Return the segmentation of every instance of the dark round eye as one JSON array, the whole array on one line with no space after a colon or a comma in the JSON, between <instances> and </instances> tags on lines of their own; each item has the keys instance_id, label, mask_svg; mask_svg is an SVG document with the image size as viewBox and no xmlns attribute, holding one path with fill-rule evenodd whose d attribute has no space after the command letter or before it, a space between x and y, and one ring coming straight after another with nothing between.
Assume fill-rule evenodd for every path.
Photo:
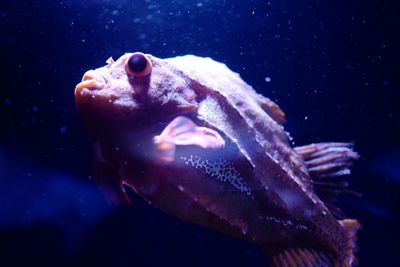
<instances>
[{"instance_id":1,"label":"dark round eye","mask_svg":"<svg viewBox=\"0 0 400 267\"><path fill-rule=\"evenodd\" d=\"M140 72L144 71L147 65L147 60L144 55L140 54L135 54L131 56L128 62L128 65L130 69L134 72Z\"/></svg>"},{"instance_id":2,"label":"dark round eye","mask_svg":"<svg viewBox=\"0 0 400 267\"><path fill-rule=\"evenodd\" d=\"M147 56L142 53L138 52L132 54L130 58L128 60L126 65L126 69L129 74L135 76L142 76L146 75L150 73L152 68L151 63Z\"/></svg>"}]
</instances>

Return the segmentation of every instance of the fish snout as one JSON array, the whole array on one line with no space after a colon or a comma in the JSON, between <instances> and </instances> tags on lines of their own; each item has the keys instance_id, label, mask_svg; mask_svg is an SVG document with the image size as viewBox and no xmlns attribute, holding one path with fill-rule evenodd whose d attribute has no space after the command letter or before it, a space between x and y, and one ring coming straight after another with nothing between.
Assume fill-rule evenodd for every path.
<instances>
[{"instance_id":1,"label":"fish snout","mask_svg":"<svg viewBox=\"0 0 400 267\"><path fill-rule=\"evenodd\" d=\"M75 94L79 93L83 88L86 88L90 90L97 89L102 89L106 83L106 81L104 77L100 74L94 70L88 70L83 76L82 81L78 84L76 85L75 90Z\"/></svg>"}]
</instances>

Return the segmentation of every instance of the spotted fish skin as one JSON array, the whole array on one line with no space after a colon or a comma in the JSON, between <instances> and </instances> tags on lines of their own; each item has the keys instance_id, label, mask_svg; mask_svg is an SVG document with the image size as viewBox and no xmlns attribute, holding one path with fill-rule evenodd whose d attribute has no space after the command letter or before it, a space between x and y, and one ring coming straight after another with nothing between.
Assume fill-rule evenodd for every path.
<instances>
[{"instance_id":1,"label":"spotted fish skin","mask_svg":"<svg viewBox=\"0 0 400 267\"><path fill-rule=\"evenodd\" d=\"M293 249L291 253L266 253L270 261L277 266L283 266L281 261L303 258L316 266L354 266L353 258L349 256L349 231L331 212L315 191L304 155L290 146L289 137L282 126L285 121L284 114L274 102L256 92L235 73L222 64L211 59L189 55L161 60L151 55L143 55L151 69L150 73L134 73L129 69L131 57L142 55L129 53L116 60L109 60L107 66L88 72L75 91L77 107L85 127L94 144L94 177L106 192L110 202L130 202L124 190L128 187L153 205L168 213L188 221L214 229L225 234L258 243L269 251L275 251L277 247ZM182 128L174 133L167 127L172 124ZM338 159L356 158L356 154L347 154ZM157 142L157 136L163 136L163 142ZM308 254L302 248L307 248ZM205 129L206 133L198 130Z\"/></svg>"}]
</instances>

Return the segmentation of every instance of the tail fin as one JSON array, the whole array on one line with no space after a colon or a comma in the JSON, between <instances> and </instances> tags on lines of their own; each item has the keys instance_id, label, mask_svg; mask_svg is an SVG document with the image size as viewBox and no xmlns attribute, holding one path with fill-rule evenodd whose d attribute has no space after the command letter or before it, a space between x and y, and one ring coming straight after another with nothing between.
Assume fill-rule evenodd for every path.
<instances>
[{"instance_id":1,"label":"tail fin","mask_svg":"<svg viewBox=\"0 0 400 267\"><path fill-rule=\"evenodd\" d=\"M347 244L345 248L346 250L344 253L344 258L343 263L340 265L346 267L356 266L358 262L358 261L355 255L358 249L357 244L357 232L360 228L361 230L361 225L357 220L351 219L343 219L345 220L340 220L339 222L345 230L347 234L347 240L348 238Z\"/></svg>"}]
</instances>

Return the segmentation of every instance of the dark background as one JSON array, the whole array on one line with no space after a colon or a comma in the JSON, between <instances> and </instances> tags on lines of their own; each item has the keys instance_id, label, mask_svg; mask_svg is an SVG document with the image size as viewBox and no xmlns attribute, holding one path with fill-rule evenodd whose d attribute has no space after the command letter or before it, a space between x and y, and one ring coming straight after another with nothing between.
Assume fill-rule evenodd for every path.
<instances>
[{"instance_id":1,"label":"dark background","mask_svg":"<svg viewBox=\"0 0 400 267\"><path fill-rule=\"evenodd\" d=\"M364 194L361 199L341 198L340 204L350 217L358 218L364 225L359 237L361 266L400 266L398 259L400 183L399 27L400 20L393 1L323 1L299 0L245 1L241 0L175 1L79 0L43 1L0 1L1 92L0 97L0 266L206 266L265 266L257 247L244 241L234 240L208 230L172 218L138 200L132 207L109 207L102 194L90 178L90 144L81 127L74 105L73 90L86 70L102 66L110 55L116 58L126 52L143 51L161 58L187 54L209 56L225 63L258 91L278 102L287 114L287 129L293 137L296 145L319 141L354 141L361 158L354 167L351 182L352 188Z\"/></svg>"}]
</instances>

